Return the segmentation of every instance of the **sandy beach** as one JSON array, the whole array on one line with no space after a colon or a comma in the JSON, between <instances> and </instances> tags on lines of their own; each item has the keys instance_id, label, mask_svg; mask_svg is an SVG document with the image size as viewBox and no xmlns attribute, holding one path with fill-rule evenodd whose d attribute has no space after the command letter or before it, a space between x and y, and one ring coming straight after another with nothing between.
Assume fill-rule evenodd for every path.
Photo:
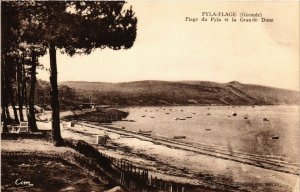
<instances>
[{"instance_id":1,"label":"sandy beach","mask_svg":"<svg viewBox=\"0 0 300 192\"><path fill-rule=\"evenodd\" d=\"M197 143L192 143L155 137L146 137L133 132L112 127L95 125L88 123L79 122L73 127L65 126L62 130L62 137L83 140L93 145L101 152L118 159L126 159L132 162L136 165L150 170L151 175L167 180L198 185L208 187L216 190L235 191L275 191L281 192L298 190L299 174L299 168L297 164L293 164L279 158L270 156L262 156L229 150L218 146L208 145ZM101 146L96 144L96 136L105 134L109 135L109 139L106 146ZM41 129L48 129L50 124L39 122L38 125Z\"/></svg>"}]
</instances>

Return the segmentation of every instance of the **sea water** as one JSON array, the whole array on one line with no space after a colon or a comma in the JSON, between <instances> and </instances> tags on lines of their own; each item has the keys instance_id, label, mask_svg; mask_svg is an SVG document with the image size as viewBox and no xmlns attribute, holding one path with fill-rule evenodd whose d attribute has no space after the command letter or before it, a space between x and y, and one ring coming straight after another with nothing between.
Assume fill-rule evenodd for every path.
<instances>
[{"instance_id":1,"label":"sea water","mask_svg":"<svg viewBox=\"0 0 300 192\"><path fill-rule=\"evenodd\" d=\"M186 140L213 146L219 146L227 148L228 150L241 151L252 154L276 157L274 156L283 157L289 161L299 163L299 147L300 142L299 127L299 106L178 106L172 107L165 106L161 107L134 107L124 109L130 112L129 116L124 120L131 120L115 122L112 124L117 127L122 127L126 130L137 131L152 131L152 136L162 136L172 138L175 136L186 136Z\"/></svg>"}]
</instances>

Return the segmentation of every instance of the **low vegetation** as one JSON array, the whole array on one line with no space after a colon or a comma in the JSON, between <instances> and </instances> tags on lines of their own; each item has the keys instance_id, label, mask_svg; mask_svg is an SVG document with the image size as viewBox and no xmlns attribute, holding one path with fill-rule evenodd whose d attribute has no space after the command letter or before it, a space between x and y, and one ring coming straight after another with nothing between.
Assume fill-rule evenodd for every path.
<instances>
[{"instance_id":1,"label":"low vegetation","mask_svg":"<svg viewBox=\"0 0 300 192\"><path fill-rule=\"evenodd\" d=\"M85 101L92 101L99 104L117 105L126 106L168 105L267 105L290 104L298 104L300 101L300 95L298 91L295 91L257 85L243 84L235 81L227 83L220 83L197 81L183 81L179 82L157 81L143 81L123 83L112 83L90 82L77 82L64 82L60 85L68 86L76 91L78 100Z\"/></svg>"}]
</instances>

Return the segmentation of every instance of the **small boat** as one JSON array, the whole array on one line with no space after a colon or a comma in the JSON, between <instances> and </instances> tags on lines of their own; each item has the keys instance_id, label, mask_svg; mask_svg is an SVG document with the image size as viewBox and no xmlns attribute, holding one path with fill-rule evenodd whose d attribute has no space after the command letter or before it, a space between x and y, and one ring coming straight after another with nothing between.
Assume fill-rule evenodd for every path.
<instances>
[{"instance_id":1,"label":"small boat","mask_svg":"<svg viewBox=\"0 0 300 192\"><path fill-rule=\"evenodd\" d=\"M188 118L193 118L191 116L187 116L189 117L185 117Z\"/></svg>"},{"instance_id":2,"label":"small boat","mask_svg":"<svg viewBox=\"0 0 300 192\"><path fill-rule=\"evenodd\" d=\"M140 129L138 133L139 134L147 136L151 136L152 131L143 131Z\"/></svg>"},{"instance_id":3,"label":"small boat","mask_svg":"<svg viewBox=\"0 0 300 192\"><path fill-rule=\"evenodd\" d=\"M186 136L174 136L173 139L186 139Z\"/></svg>"},{"instance_id":4,"label":"small boat","mask_svg":"<svg viewBox=\"0 0 300 192\"><path fill-rule=\"evenodd\" d=\"M164 113L167 114L171 114L169 113Z\"/></svg>"},{"instance_id":5,"label":"small boat","mask_svg":"<svg viewBox=\"0 0 300 192\"><path fill-rule=\"evenodd\" d=\"M207 115L212 115L209 113L207 113Z\"/></svg>"},{"instance_id":6,"label":"small boat","mask_svg":"<svg viewBox=\"0 0 300 192\"><path fill-rule=\"evenodd\" d=\"M233 112L232 111L232 116L237 116L237 113Z\"/></svg>"},{"instance_id":7,"label":"small boat","mask_svg":"<svg viewBox=\"0 0 300 192\"><path fill-rule=\"evenodd\" d=\"M125 129L125 127L121 127L121 129Z\"/></svg>"},{"instance_id":8,"label":"small boat","mask_svg":"<svg viewBox=\"0 0 300 192\"><path fill-rule=\"evenodd\" d=\"M269 121L269 119L265 118L263 118L263 121Z\"/></svg>"},{"instance_id":9,"label":"small boat","mask_svg":"<svg viewBox=\"0 0 300 192\"><path fill-rule=\"evenodd\" d=\"M180 111L183 112L183 110Z\"/></svg>"},{"instance_id":10,"label":"small boat","mask_svg":"<svg viewBox=\"0 0 300 192\"><path fill-rule=\"evenodd\" d=\"M128 120L128 122L137 122L134 120Z\"/></svg>"},{"instance_id":11,"label":"small boat","mask_svg":"<svg viewBox=\"0 0 300 192\"><path fill-rule=\"evenodd\" d=\"M140 117L147 117L144 115L142 116Z\"/></svg>"},{"instance_id":12,"label":"small boat","mask_svg":"<svg viewBox=\"0 0 300 192\"><path fill-rule=\"evenodd\" d=\"M152 118L156 118L153 116L149 117Z\"/></svg>"},{"instance_id":13,"label":"small boat","mask_svg":"<svg viewBox=\"0 0 300 192\"><path fill-rule=\"evenodd\" d=\"M195 114L197 113L193 113L191 114Z\"/></svg>"},{"instance_id":14,"label":"small boat","mask_svg":"<svg viewBox=\"0 0 300 192\"><path fill-rule=\"evenodd\" d=\"M272 139L279 139L279 136L272 136Z\"/></svg>"},{"instance_id":15,"label":"small boat","mask_svg":"<svg viewBox=\"0 0 300 192\"><path fill-rule=\"evenodd\" d=\"M178 120L186 120L183 118L178 118Z\"/></svg>"},{"instance_id":16,"label":"small boat","mask_svg":"<svg viewBox=\"0 0 300 192\"><path fill-rule=\"evenodd\" d=\"M248 117L244 117L244 119L248 119Z\"/></svg>"},{"instance_id":17,"label":"small boat","mask_svg":"<svg viewBox=\"0 0 300 192\"><path fill-rule=\"evenodd\" d=\"M207 131L211 131L211 129L209 128L204 129Z\"/></svg>"}]
</instances>

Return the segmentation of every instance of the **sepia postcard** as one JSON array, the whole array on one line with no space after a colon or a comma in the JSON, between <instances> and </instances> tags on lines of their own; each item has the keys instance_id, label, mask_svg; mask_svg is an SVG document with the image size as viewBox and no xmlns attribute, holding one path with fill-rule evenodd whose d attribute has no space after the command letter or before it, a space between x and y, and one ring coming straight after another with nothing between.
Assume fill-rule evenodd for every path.
<instances>
[{"instance_id":1,"label":"sepia postcard","mask_svg":"<svg viewBox=\"0 0 300 192\"><path fill-rule=\"evenodd\" d=\"M299 1L178 1L163 0L149 1L1 1L1 191L6 192L59 192L153 192L299 192L300 144L299 27Z\"/></svg>"}]
</instances>

